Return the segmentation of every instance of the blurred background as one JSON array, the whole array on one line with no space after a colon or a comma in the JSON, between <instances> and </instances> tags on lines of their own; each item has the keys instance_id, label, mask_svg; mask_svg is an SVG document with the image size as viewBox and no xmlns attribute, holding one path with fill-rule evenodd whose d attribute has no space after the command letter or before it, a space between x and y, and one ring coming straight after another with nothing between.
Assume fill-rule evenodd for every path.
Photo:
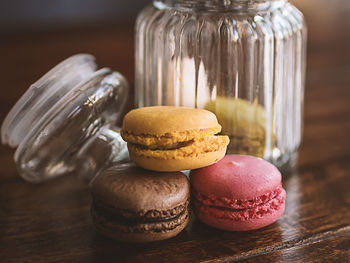
<instances>
[{"instance_id":1,"label":"blurred background","mask_svg":"<svg viewBox=\"0 0 350 263\"><path fill-rule=\"evenodd\" d=\"M137 12L151 1L146 0L135 0L131 1L113 0L0 0L0 30L3 32L15 31L44 30L50 30L60 28L65 28L81 26L94 26L97 24L102 24L111 23L117 21L133 21Z\"/></svg>"},{"instance_id":2,"label":"blurred background","mask_svg":"<svg viewBox=\"0 0 350 263\"><path fill-rule=\"evenodd\" d=\"M131 1L115 0L0 0L0 32L12 32L37 31L50 30L60 28L69 28L83 26L95 26L99 24L106 24L116 22L134 21L136 15L142 8L151 2L151 0L135 0ZM305 12L308 18L309 14L312 18L311 23L316 22L326 26L324 29L328 30L336 18L345 14L349 14L350 8L350 1L346 0L290 0L293 3Z\"/></svg>"},{"instance_id":3,"label":"blurred background","mask_svg":"<svg viewBox=\"0 0 350 263\"><path fill-rule=\"evenodd\" d=\"M135 0L131 1L115 0L0 0L0 32L14 32L37 31L88 26L94 26L104 24L110 24L114 22L122 22L133 21L141 8L152 2L149 0ZM312 17L310 23L320 23L325 26L323 29L328 30L339 16L349 14L350 10L350 1L346 0L290 0L306 13L306 17Z\"/></svg>"},{"instance_id":4,"label":"blurred background","mask_svg":"<svg viewBox=\"0 0 350 263\"><path fill-rule=\"evenodd\" d=\"M134 75L133 57L134 33L134 22L138 12L152 0L137 0L132 1L118 0L0 0L0 65L1 87L0 122L8 111L25 90L42 75L63 59L74 54L83 52L94 54L100 66L107 66L119 71L127 77L132 87ZM307 81L311 86L338 85L349 85L350 61L350 19L350 0L291 0L305 15L309 30L308 55L308 70ZM306 119L322 117L331 114L316 100L309 100L307 83L306 94ZM347 105L347 101L343 104L339 101L350 96L339 96L338 101L333 102L342 105ZM309 108L307 103L316 104Z\"/></svg>"},{"instance_id":5,"label":"blurred background","mask_svg":"<svg viewBox=\"0 0 350 263\"><path fill-rule=\"evenodd\" d=\"M104 54L99 54L104 50L99 50L96 56L101 59L102 64L111 66L118 65L114 61L127 58L132 60L133 53L118 52L118 48L124 48L123 43L113 42L121 35L126 36L126 45L133 45L132 37L133 33L133 24L138 13L142 8L151 3L151 0L135 0L131 1L119 0L0 0L0 62L2 75L5 71L21 70L18 60L15 68L11 68L14 52L19 60L31 60L34 67L42 52L49 52L44 54L48 63L52 55L52 62L57 62L67 56L77 52L95 52L94 46L103 44L107 47ZM350 14L350 0L289 0L305 13L309 29L309 49L326 48L334 48L334 46L350 46L349 39L350 26L347 18ZM133 73L131 67L124 70L132 83ZM37 68L38 76L49 68ZM10 66L2 63L8 63L10 59ZM36 79L29 79L26 81L33 81ZM24 88L29 84L28 84L23 83Z\"/></svg>"}]
</instances>

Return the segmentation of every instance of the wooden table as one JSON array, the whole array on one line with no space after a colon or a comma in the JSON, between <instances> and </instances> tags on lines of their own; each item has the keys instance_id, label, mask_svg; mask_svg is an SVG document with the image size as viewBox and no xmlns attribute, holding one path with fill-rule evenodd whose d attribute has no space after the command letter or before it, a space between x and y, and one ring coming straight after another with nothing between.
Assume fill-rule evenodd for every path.
<instances>
[{"instance_id":1,"label":"wooden table","mask_svg":"<svg viewBox=\"0 0 350 263\"><path fill-rule=\"evenodd\" d=\"M339 1L296 1L304 10L309 23L308 73L306 95L304 144L301 149L298 169L289 175L284 175L283 181L287 194L286 212L277 223L259 230L240 233L219 231L202 224L193 217L189 227L178 236L168 241L146 245L130 245L117 243L100 236L95 230L89 213L91 200L88 186L72 174L40 185L28 184L18 176L12 156L14 151L4 146L0 147L0 262L106 262L110 260L117 262L199 262L239 261L246 262L350 262L350 51L350 12L347 0ZM5 34L0 36L0 72L1 80L0 121L28 86L63 58L79 52L87 52L96 55L99 64L117 69L133 82L133 30L131 24L118 23L109 26L84 29L58 30L51 32L16 34ZM335 2L343 5L335 6Z\"/></svg>"}]
</instances>

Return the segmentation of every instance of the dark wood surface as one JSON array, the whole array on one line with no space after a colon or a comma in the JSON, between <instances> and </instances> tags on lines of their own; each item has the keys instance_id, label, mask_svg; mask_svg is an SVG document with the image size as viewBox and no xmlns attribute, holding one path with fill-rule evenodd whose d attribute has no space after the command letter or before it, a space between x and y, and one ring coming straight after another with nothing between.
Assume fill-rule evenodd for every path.
<instances>
[{"instance_id":1,"label":"dark wood surface","mask_svg":"<svg viewBox=\"0 0 350 263\"><path fill-rule=\"evenodd\" d=\"M283 181L287 194L286 212L275 224L259 230L247 232L228 232L216 230L201 223L192 216L190 224L180 235L167 241L144 245L131 245L114 242L101 236L95 231L89 212L91 199L88 186L73 175L69 175L38 185L26 183L18 176L13 159L13 150L0 145L0 262L108 262L112 260L116 262L212 262L231 261L254 262L350 262L350 33L350 10L348 0L336 1L316 0L302 1L294 1L303 9L309 24L308 73L305 106L305 124L304 141L297 169L289 174L284 175ZM0 35L0 73L1 79L0 118L1 122L14 103L32 82L65 57L80 52L87 52L96 55L99 64L119 70L133 83L133 29L131 23L118 23L108 26L82 29L60 30L49 32Z\"/></svg>"}]
</instances>

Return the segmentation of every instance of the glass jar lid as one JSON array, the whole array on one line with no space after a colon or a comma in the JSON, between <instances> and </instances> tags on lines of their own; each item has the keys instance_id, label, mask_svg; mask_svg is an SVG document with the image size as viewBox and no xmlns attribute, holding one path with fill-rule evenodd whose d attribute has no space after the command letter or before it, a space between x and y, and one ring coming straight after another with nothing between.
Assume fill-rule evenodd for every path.
<instances>
[{"instance_id":1,"label":"glass jar lid","mask_svg":"<svg viewBox=\"0 0 350 263\"><path fill-rule=\"evenodd\" d=\"M89 78L96 70L97 66L93 56L85 54L78 54L67 59L56 66L48 72L31 86L18 101L6 117L1 128L1 139L3 144L7 144L11 147L17 147L28 132L40 120L44 113L48 111L49 108L58 101L69 91L79 83Z\"/></svg>"},{"instance_id":2,"label":"glass jar lid","mask_svg":"<svg viewBox=\"0 0 350 263\"><path fill-rule=\"evenodd\" d=\"M128 83L122 75L108 68L103 68L96 71L97 67L94 57L90 55L80 54L67 59L52 69L30 87L28 91L23 95L11 110L3 122L1 132L2 142L17 148L14 157L19 174L27 181L40 182L66 173L75 171L79 176L83 170L85 178L90 179L104 167L127 157L126 144L121 138L118 129L114 126L120 117L126 103L128 95Z\"/></svg>"}]
</instances>

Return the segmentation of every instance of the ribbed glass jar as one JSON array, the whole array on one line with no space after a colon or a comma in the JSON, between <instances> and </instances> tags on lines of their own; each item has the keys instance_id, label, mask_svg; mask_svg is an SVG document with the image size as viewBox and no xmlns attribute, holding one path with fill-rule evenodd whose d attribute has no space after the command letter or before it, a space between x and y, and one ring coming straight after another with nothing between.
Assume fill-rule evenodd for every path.
<instances>
[{"instance_id":1,"label":"ribbed glass jar","mask_svg":"<svg viewBox=\"0 0 350 263\"><path fill-rule=\"evenodd\" d=\"M216 113L224 133L230 136L230 143L228 153L248 154L263 157L280 167L293 165L302 135L306 48L306 26L301 12L286 0L157 0L147 7L139 14L136 25L136 105L140 107L154 105L171 105L206 108Z\"/></svg>"}]
</instances>

